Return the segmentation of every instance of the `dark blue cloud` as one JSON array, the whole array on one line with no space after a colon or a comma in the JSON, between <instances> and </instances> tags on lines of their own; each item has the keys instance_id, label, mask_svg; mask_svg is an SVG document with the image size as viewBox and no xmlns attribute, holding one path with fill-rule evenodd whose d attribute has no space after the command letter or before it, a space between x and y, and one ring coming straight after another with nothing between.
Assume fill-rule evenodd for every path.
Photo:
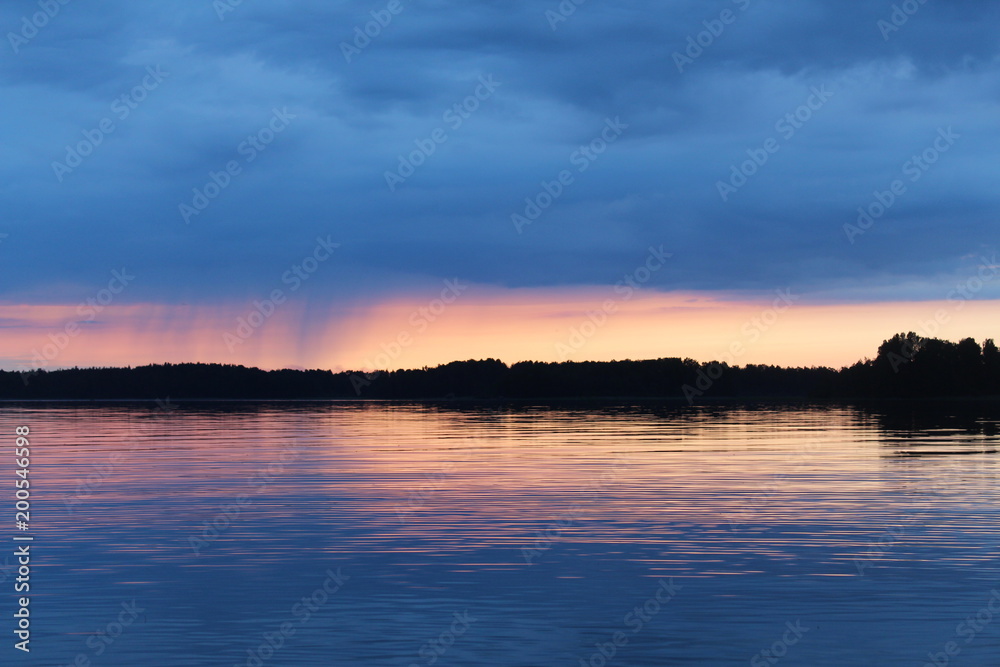
<instances>
[{"instance_id":1,"label":"dark blue cloud","mask_svg":"<svg viewBox=\"0 0 1000 667\"><path fill-rule=\"evenodd\" d=\"M70 301L90 292L113 267L132 266L140 276L128 300L184 301L244 298L271 286L284 269L310 249L317 235L333 235L344 251L311 285L311 297L364 299L443 277L516 287L614 283L656 244L675 253L671 265L654 278L658 289L763 290L791 286L822 299L940 298L973 257L995 252L998 202L994 160L1000 145L1000 8L986 1L907 3L915 12L893 25L893 3L855 0L765 1L585 3L551 29L558 2L410 2L346 61L343 49L389 2L245 2L221 14L206 0L166 4L69 2L28 40L22 19L40 11L37 2L13 2L0 7L4 153L0 166L4 273L0 299ZM518 234L513 221L565 169L573 183ZM862 235L845 229L898 179L906 190ZM384 175L429 140L435 151L391 192ZM240 169L201 212L185 221L180 206L192 206L231 161ZM911 159L933 148L939 131L949 129L960 137L914 180ZM608 118L629 126L597 159L580 158L579 148L599 139ZM52 166L98 131L106 118L115 125L71 171ZM772 139L780 147L743 182L729 178ZM266 134L276 110L295 116L279 134ZM160 83L132 97L157 65L167 74ZM473 100L482 76L501 83L491 94ZM736 188L722 199L719 181ZM818 105L815 90L833 91ZM678 71L676 53L689 58Z\"/></svg>"}]
</instances>

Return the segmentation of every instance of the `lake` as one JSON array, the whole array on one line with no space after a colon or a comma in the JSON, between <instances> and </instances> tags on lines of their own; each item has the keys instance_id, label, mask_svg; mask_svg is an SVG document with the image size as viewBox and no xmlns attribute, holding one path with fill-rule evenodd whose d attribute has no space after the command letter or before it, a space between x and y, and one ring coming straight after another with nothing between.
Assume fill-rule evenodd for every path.
<instances>
[{"instance_id":1,"label":"lake","mask_svg":"<svg viewBox=\"0 0 1000 667\"><path fill-rule=\"evenodd\" d=\"M16 427L30 427L31 541L31 654L14 650L15 576L13 505L16 467L8 454L4 482L10 548L0 552L6 645L0 649L2 665L303 665L570 667L702 665L999 665L1000 649L1000 406L989 402L852 405L713 404L591 404L193 403L170 404L8 404L0 407L0 429L13 451Z\"/></svg>"}]
</instances>

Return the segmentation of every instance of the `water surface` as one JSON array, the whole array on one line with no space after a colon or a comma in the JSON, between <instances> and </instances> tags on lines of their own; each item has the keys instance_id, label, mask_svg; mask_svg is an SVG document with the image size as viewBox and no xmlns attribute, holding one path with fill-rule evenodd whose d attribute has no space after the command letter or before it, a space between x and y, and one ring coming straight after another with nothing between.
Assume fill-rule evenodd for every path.
<instances>
[{"instance_id":1,"label":"water surface","mask_svg":"<svg viewBox=\"0 0 1000 667\"><path fill-rule=\"evenodd\" d=\"M166 405L10 405L0 408L0 430L13 446L15 426L30 426L33 455L32 655L0 648L0 664L69 665L82 656L93 665L315 665L548 667L558 665L924 665L934 656L953 665L1000 665L1000 616L983 609L1000 611L1000 475L1000 409L989 404L854 406L721 405L717 406L537 406L351 403L215 404ZM4 497L13 502L14 465L8 461ZM12 588L14 573L7 559L0 577ZM12 595L5 595L4 618L13 611Z\"/></svg>"}]
</instances>

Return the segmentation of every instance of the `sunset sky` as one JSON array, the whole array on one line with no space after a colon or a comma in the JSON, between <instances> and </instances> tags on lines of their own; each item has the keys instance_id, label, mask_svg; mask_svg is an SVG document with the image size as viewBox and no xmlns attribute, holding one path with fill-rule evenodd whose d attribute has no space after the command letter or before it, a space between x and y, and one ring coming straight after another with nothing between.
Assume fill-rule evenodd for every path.
<instances>
[{"instance_id":1,"label":"sunset sky","mask_svg":"<svg viewBox=\"0 0 1000 667\"><path fill-rule=\"evenodd\" d=\"M341 369L420 367L465 358L572 360L673 357L797 365L851 364L899 330L951 338L1000 338L997 155L1000 150L1000 7L994 2L687 0L677 2L393 1L368 3L205 0L162 3L17 2L0 6L3 146L0 231L0 369L194 361Z\"/></svg>"}]
</instances>

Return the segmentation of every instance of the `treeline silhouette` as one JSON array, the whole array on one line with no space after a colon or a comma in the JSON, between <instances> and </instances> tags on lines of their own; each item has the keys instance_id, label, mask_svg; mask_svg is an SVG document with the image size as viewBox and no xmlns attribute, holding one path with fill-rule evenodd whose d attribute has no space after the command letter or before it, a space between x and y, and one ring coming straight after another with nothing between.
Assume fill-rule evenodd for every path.
<instances>
[{"instance_id":1,"label":"treeline silhouette","mask_svg":"<svg viewBox=\"0 0 1000 667\"><path fill-rule=\"evenodd\" d=\"M458 361L432 368L375 373L285 370L269 371L235 365L205 364L167 364L128 368L77 368L52 371L0 372L0 399L71 400L124 399L422 399L476 398L483 399L632 398L677 398L692 402L706 398L891 398L1000 396L1000 351L991 338L981 345L969 337L957 343L919 336L911 332L883 341L875 357L838 370L824 367L788 368L765 365L732 366L718 362L701 363L690 359L669 358L640 361L588 362L521 362L509 366L497 360Z\"/></svg>"}]
</instances>

